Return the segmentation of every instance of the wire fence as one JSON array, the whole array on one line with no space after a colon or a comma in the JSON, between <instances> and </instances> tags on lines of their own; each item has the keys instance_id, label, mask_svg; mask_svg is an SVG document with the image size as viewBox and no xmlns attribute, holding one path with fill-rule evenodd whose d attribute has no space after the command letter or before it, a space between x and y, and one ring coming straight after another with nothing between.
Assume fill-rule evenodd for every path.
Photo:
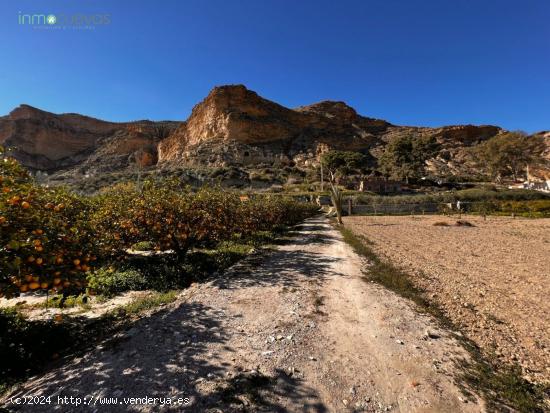
<instances>
[{"instance_id":1,"label":"wire fence","mask_svg":"<svg viewBox=\"0 0 550 413\"><path fill-rule=\"evenodd\" d=\"M439 214L450 215L466 213L470 213L484 215L496 212L495 206L490 202L468 202L462 201L459 203L438 203L434 202L418 203L379 203L355 204L352 202L344 205L344 209L348 214L359 215L412 215ZM528 211L503 210L498 208L499 212L503 214L513 215Z\"/></svg>"}]
</instances>

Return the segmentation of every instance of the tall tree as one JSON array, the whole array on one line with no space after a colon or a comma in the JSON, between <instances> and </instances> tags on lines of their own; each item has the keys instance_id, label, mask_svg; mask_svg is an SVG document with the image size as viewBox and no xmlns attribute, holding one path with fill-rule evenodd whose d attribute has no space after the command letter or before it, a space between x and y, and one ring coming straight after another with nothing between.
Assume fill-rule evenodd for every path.
<instances>
[{"instance_id":1,"label":"tall tree","mask_svg":"<svg viewBox=\"0 0 550 413\"><path fill-rule=\"evenodd\" d=\"M475 147L474 151L474 155L480 167L484 168L490 175L493 180L498 181L506 177L511 177L516 181L520 175L525 172L528 166L534 166L543 163L544 159L543 155L546 149L546 145L543 136L529 136L523 132L510 132L498 135Z\"/></svg>"},{"instance_id":2,"label":"tall tree","mask_svg":"<svg viewBox=\"0 0 550 413\"><path fill-rule=\"evenodd\" d=\"M426 171L426 161L436 155L439 149L439 145L436 141L434 137L414 137L410 135L399 135L390 141L386 147L384 152L379 159L379 168L382 173L388 177L399 180L404 180L408 183L409 179L422 177Z\"/></svg>"},{"instance_id":3,"label":"tall tree","mask_svg":"<svg viewBox=\"0 0 550 413\"><path fill-rule=\"evenodd\" d=\"M341 151L331 151L322 155L321 160L322 165L328 173L332 203L336 210L338 224L342 224L342 207L343 195L342 191L338 188L337 183L338 178L354 172L359 172L365 169L365 156L362 154L357 152Z\"/></svg>"}]
</instances>

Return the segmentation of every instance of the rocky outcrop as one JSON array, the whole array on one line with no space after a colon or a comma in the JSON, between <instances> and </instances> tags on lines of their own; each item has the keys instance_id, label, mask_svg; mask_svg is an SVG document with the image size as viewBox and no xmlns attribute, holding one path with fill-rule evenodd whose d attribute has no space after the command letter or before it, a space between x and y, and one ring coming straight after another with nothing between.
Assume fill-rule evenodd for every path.
<instances>
[{"instance_id":1,"label":"rocky outcrop","mask_svg":"<svg viewBox=\"0 0 550 413\"><path fill-rule=\"evenodd\" d=\"M434 172L441 166L445 173L457 170L458 163L466 161L467 152L460 149L474 145L499 133L501 129L494 126L482 126L464 125L435 128L405 127L393 125L386 121L362 116L344 102L338 101L325 101L292 109L287 108L265 99L241 85L215 87L204 100L195 106L189 118L169 137L159 144L159 163L168 164L224 166L233 164L242 165L273 162L292 163L306 167L317 162L319 153L328 149L360 151L369 155L373 165L388 141L399 135L408 134L418 137L432 135L442 144L443 158L433 162ZM457 165L452 165L452 160L456 157Z\"/></svg>"},{"instance_id":2,"label":"rocky outcrop","mask_svg":"<svg viewBox=\"0 0 550 413\"><path fill-rule=\"evenodd\" d=\"M244 163L254 160L261 162L271 159L290 159L305 152L314 151L318 144L325 144L335 149L368 150L376 141L374 134L389 128L390 124L384 121L359 116L354 109L341 102L327 101L293 110L265 99L241 85L215 87L204 100L194 107L189 119L177 129L175 133L159 145L159 163L166 163L179 161L212 163L209 156L208 160L200 156L205 146L218 146L223 152L224 142L231 142L242 145L254 146L254 149L244 147L242 152L235 152L235 159L243 158ZM253 151L257 156L244 155Z\"/></svg>"},{"instance_id":3,"label":"rocky outcrop","mask_svg":"<svg viewBox=\"0 0 550 413\"><path fill-rule=\"evenodd\" d=\"M229 141L246 145L250 144L259 145L280 141L287 141L298 135L301 129L300 115L293 111L275 103L262 98L242 85L215 87L205 99L194 107L188 120L177 129L174 134L159 145L159 159L160 163L185 160L187 154L195 148L203 147L205 142L209 144L221 144Z\"/></svg>"}]
</instances>

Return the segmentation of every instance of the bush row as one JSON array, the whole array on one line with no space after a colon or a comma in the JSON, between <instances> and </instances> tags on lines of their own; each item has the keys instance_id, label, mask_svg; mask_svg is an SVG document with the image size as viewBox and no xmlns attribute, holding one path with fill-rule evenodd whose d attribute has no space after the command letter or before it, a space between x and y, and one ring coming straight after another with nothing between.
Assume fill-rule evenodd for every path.
<instances>
[{"instance_id":1,"label":"bush row","mask_svg":"<svg viewBox=\"0 0 550 413\"><path fill-rule=\"evenodd\" d=\"M499 190L491 188L472 188L456 191L450 191L431 194L407 195L386 196L374 195L359 195L356 200L361 203L370 204L409 204L432 203L444 203L455 202L458 200L466 202L503 201L522 201L545 200L550 200L550 195L539 191L519 189Z\"/></svg>"},{"instance_id":2,"label":"bush row","mask_svg":"<svg viewBox=\"0 0 550 413\"><path fill-rule=\"evenodd\" d=\"M477 203L472 205L471 212L477 213L483 215L489 214L504 215L515 215L529 217L550 217L550 199L546 200L536 200L514 201L505 201L491 200Z\"/></svg>"}]
</instances>

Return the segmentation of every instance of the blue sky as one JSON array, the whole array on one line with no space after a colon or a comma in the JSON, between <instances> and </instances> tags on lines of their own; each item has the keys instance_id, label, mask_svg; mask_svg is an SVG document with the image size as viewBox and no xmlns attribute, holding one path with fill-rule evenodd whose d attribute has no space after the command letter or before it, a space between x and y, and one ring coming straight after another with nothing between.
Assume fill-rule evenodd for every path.
<instances>
[{"instance_id":1,"label":"blue sky","mask_svg":"<svg viewBox=\"0 0 550 413\"><path fill-rule=\"evenodd\" d=\"M433 126L466 123L499 125L509 129L521 129L531 132L550 128L550 0L468 0L447 1L437 0L317 1L219 0L66 0L14 0L0 2L0 114L5 114L22 102L54 112L77 112L109 120L123 121L139 119L185 119L194 105L203 98L214 85L241 83L265 97L292 108L326 99L345 101L364 115L386 119L396 124ZM75 16L109 15L110 24L95 25L93 29L76 29L70 25L63 29L18 24L19 14L54 14L67 20Z\"/></svg>"}]
</instances>

